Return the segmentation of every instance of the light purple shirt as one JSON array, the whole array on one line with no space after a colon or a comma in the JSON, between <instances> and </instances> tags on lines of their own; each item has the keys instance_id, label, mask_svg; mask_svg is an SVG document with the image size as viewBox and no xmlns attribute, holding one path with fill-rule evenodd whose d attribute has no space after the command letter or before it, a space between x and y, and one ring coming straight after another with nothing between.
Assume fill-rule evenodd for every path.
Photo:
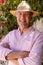
<instances>
[{"instance_id":1,"label":"light purple shirt","mask_svg":"<svg viewBox=\"0 0 43 65\"><path fill-rule=\"evenodd\" d=\"M41 65L42 58L42 54L43 48L42 49L43 43L43 34L37 30L32 27L31 27L21 35L19 29L15 30L12 31L7 34L0 44L0 59L2 60L6 60L5 57L6 55L7 57L7 53L8 54L12 51L14 50L19 51L30 51L30 53L28 57L23 58L19 58L18 61L19 65ZM4 47L3 44L5 44L5 43L9 45L10 47L10 49ZM13 64L10 60L8 65L16 65L14 64Z\"/></svg>"}]
</instances>

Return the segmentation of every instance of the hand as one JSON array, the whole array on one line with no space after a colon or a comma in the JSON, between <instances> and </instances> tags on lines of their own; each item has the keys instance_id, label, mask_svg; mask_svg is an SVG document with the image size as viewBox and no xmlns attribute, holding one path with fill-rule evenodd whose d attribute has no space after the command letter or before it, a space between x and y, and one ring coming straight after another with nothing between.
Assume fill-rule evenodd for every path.
<instances>
[{"instance_id":1,"label":"hand","mask_svg":"<svg viewBox=\"0 0 43 65\"><path fill-rule=\"evenodd\" d=\"M18 60L9 60L15 65L19 65Z\"/></svg>"}]
</instances>

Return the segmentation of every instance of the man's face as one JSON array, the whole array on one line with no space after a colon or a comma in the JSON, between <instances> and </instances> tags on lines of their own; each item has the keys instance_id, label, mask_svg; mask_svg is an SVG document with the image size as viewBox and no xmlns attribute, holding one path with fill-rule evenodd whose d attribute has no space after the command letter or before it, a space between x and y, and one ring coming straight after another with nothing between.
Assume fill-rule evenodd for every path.
<instances>
[{"instance_id":1,"label":"man's face","mask_svg":"<svg viewBox=\"0 0 43 65\"><path fill-rule=\"evenodd\" d=\"M27 11L18 11L17 14L17 22L20 27L24 27L27 28L28 27L30 22L32 18L32 13Z\"/></svg>"}]
</instances>

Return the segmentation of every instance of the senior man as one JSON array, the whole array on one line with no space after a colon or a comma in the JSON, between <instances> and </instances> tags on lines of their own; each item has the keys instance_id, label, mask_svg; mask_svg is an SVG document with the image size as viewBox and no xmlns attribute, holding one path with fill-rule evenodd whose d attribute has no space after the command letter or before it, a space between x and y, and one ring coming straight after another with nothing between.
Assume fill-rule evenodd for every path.
<instances>
[{"instance_id":1,"label":"senior man","mask_svg":"<svg viewBox=\"0 0 43 65\"><path fill-rule=\"evenodd\" d=\"M10 12L11 14L17 17L18 29L11 31L7 34L0 44L0 59L3 60L8 60L8 65L41 65L42 58L41 55L42 57L42 53L43 39L43 34L37 30L35 29L31 26L30 27L30 23L33 16L34 17L38 15L38 13L32 10L31 10L30 6L25 2L27 1L22 1L18 6L16 11L12 10Z\"/></svg>"}]
</instances>

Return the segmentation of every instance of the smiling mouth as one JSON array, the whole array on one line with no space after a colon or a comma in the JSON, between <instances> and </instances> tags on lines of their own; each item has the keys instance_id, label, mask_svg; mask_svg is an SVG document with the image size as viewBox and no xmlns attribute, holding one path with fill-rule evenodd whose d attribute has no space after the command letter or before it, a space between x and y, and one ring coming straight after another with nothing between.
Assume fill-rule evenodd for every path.
<instances>
[{"instance_id":1,"label":"smiling mouth","mask_svg":"<svg viewBox=\"0 0 43 65\"><path fill-rule=\"evenodd\" d=\"M21 23L23 22L19 23L24 26L28 26L29 25L25 22Z\"/></svg>"}]
</instances>

